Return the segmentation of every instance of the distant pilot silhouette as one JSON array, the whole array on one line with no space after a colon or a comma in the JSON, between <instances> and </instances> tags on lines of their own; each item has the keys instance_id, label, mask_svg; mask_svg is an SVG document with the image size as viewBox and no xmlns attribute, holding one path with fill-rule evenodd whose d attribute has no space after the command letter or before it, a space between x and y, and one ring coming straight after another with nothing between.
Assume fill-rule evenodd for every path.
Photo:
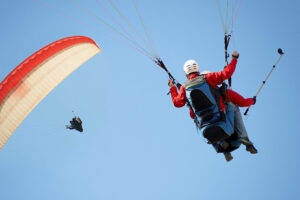
<instances>
[{"instance_id":1,"label":"distant pilot silhouette","mask_svg":"<svg viewBox=\"0 0 300 200\"><path fill-rule=\"evenodd\" d=\"M78 131L83 132L82 123L81 119L80 118L75 116L70 122L71 125L66 125L66 128L69 129L74 129Z\"/></svg>"}]
</instances>

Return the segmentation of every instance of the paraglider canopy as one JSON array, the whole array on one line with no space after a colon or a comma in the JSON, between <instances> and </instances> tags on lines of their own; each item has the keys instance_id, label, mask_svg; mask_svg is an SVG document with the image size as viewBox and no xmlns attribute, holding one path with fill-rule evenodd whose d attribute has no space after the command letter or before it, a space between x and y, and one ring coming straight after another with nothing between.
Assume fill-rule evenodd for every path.
<instances>
[{"instance_id":1,"label":"paraglider canopy","mask_svg":"<svg viewBox=\"0 0 300 200\"><path fill-rule=\"evenodd\" d=\"M18 126L43 98L49 93L63 80L86 61L101 51L95 42L90 38L83 36L75 36L62 39L52 43L41 49L29 57L14 69L0 84L0 149L5 143Z\"/></svg>"}]
</instances>

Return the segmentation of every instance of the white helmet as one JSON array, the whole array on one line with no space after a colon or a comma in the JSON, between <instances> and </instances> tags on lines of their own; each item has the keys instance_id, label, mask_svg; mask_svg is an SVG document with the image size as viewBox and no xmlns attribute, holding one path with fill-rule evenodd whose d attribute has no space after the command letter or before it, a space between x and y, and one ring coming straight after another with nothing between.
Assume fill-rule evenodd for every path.
<instances>
[{"instance_id":1,"label":"white helmet","mask_svg":"<svg viewBox=\"0 0 300 200\"><path fill-rule=\"evenodd\" d=\"M183 70L184 68L184 71L187 75L194 72L199 72L199 68L198 63L194 60L189 60L185 62L184 66Z\"/></svg>"}]
</instances>

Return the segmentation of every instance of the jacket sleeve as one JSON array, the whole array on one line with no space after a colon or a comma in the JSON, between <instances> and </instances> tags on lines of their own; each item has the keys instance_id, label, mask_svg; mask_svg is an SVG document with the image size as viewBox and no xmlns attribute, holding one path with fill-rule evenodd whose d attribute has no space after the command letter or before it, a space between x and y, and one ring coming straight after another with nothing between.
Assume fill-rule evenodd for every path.
<instances>
[{"instance_id":1,"label":"jacket sleeve","mask_svg":"<svg viewBox=\"0 0 300 200\"><path fill-rule=\"evenodd\" d=\"M235 70L237 62L237 59L235 58L233 58L229 65L226 66L223 71L218 72L214 72L206 74L206 76L205 76L208 83L213 86L216 86L220 84L231 77Z\"/></svg>"},{"instance_id":2,"label":"jacket sleeve","mask_svg":"<svg viewBox=\"0 0 300 200\"><path fill-rule=\"evenodd\" d=\"M195 115L192 109L190 108L189 107L190 112L190 116L193 120L195 117Z\"/></svg>"},{"instance_id":3,"label":"jacket sleeve","mask_svg":"<svg viewBox=\"0 0 300 200\"><path fill-rule=\"evenodd\" d=\"M187 100L186 95L186 91L184 86L182 85L180 88L180 90L178 94L177 89L175 86L170 88L171 98L172 96L172 101L175 107L183 107L186 103Z\"/></svg>"},{"instance_id":4,"label":"jacket sleeve","mask_svg":"<svg viewBox=\"0 0 300 200\"><path fill-rule=\"evenodd\" d=\"M231 102L239 106L240 107L247 107L254 104L254 102L253 98L246 98L246 99L236 92L232 90L229 89L227 90L226 101Z\"/></svg>"},{"instance_id":5,"label":"jacket sleeve","mask_svg":"<svg viewBox=\"0 0 300 200\"><path fill-rule=\"evenodd\" d=\"M184 86L181 86L179 94L178 95L177 88L175 87L176 86L170 88L170 89L172 100L173 103L175 107L182 107L186 104L187 100L186 95L186 91ZM193 120L195 116L193 111L190 107L189 109L190 113L190 116Z\"/></svg>"}]
</instances>

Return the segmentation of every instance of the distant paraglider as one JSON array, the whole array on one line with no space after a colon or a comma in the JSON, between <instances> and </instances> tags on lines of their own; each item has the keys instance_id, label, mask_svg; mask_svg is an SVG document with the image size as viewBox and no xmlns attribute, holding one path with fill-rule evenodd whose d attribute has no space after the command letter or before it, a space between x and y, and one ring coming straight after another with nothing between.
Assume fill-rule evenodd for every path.
<instances>
[{"instance_id":1,"label":"distant paraglider","mask_svg":"<svg viewBox=\"0 0 300 200\"><path fill-rule=\"evenodd\" d=\"M101 50L92 39L84 36L72 36L54 42L41 49L29 57L14 69L0 84L0 150L15 130L26 117L45 96L49 93L62 81L85 62L101 51Z\"/></svg>"},{"instance_id":2,"label":"distant paraglider","mask_svg":"<svg viewBox=\"0 0 300 200\"><path fill-rule=\"evenodd\" d=\"M67 130L68 129L72 129L70 130L74 129L80 132L83 132L82 122L80 118L75 116L75 118L74 116L70 122L71 125L66 125Z\"/></svg>"},{"instance_id":3,"label":"distant paraglider","mask_svg":"<svg viewBox=\"0 0 300 200\"><path fill-rule=\"evenodd\" d=\"M82 121L80 118L81 117L76 116L74 112L73 110L74 116L70 122L70 125L66 125L66 128L71 130L74 129L80 132L83 132Z\"/></svg>"}]
</instances>

